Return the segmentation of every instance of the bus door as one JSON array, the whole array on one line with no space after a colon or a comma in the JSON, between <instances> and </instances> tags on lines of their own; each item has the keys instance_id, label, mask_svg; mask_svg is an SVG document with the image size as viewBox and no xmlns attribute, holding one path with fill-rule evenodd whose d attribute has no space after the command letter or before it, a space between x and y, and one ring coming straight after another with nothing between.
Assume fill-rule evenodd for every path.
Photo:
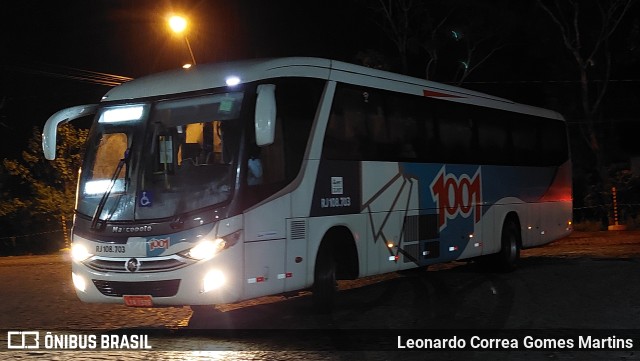
<instances>
[{"instance_id":1,"label":"bus door","mask_svg":"<svg viewBox=\"0 0 640 361\"><path fill-rule=\"evenodd\" d=\"M245 213L244 217L245 249L244 269L245 279L245 298L250 298L279 293L283 293L286 276L285 267L286 241L285 234L285 217L290 197L285 196L258 207Z\"/></svg>"}]
</instances>

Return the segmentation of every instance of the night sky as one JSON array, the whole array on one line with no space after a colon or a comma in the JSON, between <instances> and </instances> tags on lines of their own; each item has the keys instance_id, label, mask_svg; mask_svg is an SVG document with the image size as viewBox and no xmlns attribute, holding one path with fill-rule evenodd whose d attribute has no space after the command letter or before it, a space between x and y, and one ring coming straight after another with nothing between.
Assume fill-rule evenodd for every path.
<instances>
[{"instance_id":1,"label":"night sky","mask_svg":"<svg viewBox=\"0 0 640 361\"><path fill-rule=\"evenodd\" d=\"M42 127L48 116L67 106L97 102L110 87L68 78L75 75L87 76L81 70L124 76L133 78L181 66L190 59L184 39L170 32L166 22L169 14L178 13L190 18L188 38L198 63L229 61L239 59L284 56L318 56L353 62L357 52L362 49L389 47L388 40L379 35L378 29L364 13L363 5L350 1L301 2L297 1L207 1L203 0L175 1L140 0L44 1L27 0L13 4L10 11L2 11L2 57L0 98L4 100L0 109L0 158L15 157L26 145L32 126Z\"/></svg>"},{"instance_id":2,"label":"night sky","mask_svg":"<svg viewBox=\"0 0 640 361\"><path fill-rule=\"evenodd\" d=\"M121 0L47 1L23 0L3 9L0 24L2 31L0 134L0 158L14 157L24 148L33 126L42 127L48 116L64 107L97 102L110 87L68 78L79 74L78 69L135 78L148 74L178 67L190 58L183 39L169 31L166 21L169 13L183 14L190 19L188 37L198 64L239 59L284 56L316 56L357 63L356 55L371 48L388 56L390 63L397 65L397 53L393 44L376 23L368 6L375 1L353 0L295 1L291 0L181 0ZM558 110L568 102L562 96L578 93L575 83L544 83L550 80L570 81L578 78L567 52L559 41L558 34L532 0L521 2L495 0L476 28L503 37L504 45L470 79L466 87L525 103ZM638 79L638 54L634 60L614 71L613 79ZM417 57L412 60L410 71L416 76L423 76L424 61ZM633 12L623 31L637 31L638 13ZM625 89L611 90L639 94L637 81L624 83ZM459 25L467 26L477 21L473 17L456 19ZM447 6L447 2L433 0L434 4ZM490 17L499 17L500 27L494 26L497 22ZM452 51L444 46L443 51Z\"/></svg>"}]
</instances>

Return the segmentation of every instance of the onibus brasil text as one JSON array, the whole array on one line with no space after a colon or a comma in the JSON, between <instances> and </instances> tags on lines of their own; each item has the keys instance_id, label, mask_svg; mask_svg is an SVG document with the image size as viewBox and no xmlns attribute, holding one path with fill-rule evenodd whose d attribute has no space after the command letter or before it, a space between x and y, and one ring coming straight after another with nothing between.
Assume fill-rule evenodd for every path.
<instances>
[{"instance_id":1,"label":"onibus brasil text","mask_svg":"<svg viewBox=\"0 0 640 361\"><path fill-rule=\"evenodd\" d=\"M153 348L149 343L148 335L140 334L58 334L50 332L46 332L43 337L39 331L8 331L7 336L7 341L8 349L56 349L60 350L109 349L140 350L148 350Z\"/></svg>"}]
</instances>

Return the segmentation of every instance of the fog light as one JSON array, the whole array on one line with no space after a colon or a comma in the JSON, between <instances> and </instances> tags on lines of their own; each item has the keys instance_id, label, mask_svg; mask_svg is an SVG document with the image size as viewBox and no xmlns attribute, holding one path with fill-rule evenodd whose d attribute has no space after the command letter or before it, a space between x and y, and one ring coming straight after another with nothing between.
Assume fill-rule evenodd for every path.
<instances>
[{"instance_id":1,"label":"fog light","mask_svg":"<svg viewBox=\"0 0 640 361\"><path fill-rule=\"evenodd\" d=\"M226 277L221 271L217 270L213 270L208 272L205 276L203 280L203 292L207 292L218 289L224 285L226 281Z\"/></svg>"},{"instance_id":2,"label":"fog light","mask_svg":"<svg viewBox=\"0 0 640 361\"><path fill-rule=\"evenodd\" d=\"M92 256L92 255L85 246L81 244L73 243L71 249L71 254L72 260L77 262L81 262Z\"/></svg>"},{"instance_id":3,"label":"fog light","mask_svg":"<svg viewBox=\"0 0 640 361\"><path fill-rule=\"evenodd\" d=\"M86 288L86 284L85 280L82 276L76 275L76 274L72 272L72 280L74 285L76 289L82 292L85 292Z\"/></svg>"}]
</instances>

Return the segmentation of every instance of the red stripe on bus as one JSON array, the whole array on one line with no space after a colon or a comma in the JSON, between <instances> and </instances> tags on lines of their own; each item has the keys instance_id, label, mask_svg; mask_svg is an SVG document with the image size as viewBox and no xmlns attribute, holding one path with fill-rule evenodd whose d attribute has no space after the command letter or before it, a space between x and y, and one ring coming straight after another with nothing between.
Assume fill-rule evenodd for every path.
<instances>
[{"instance_id":1,"label":"red stripe on bus","mask_svg":"<svg viewBox=\"0 0 640 361\"><path fill-rule=\"evenodd\" d=\"M461 96L433 91L424 89L423 91L423 95L427 97L443 97L458 98L462 98Z\"/></svg>"}]
</instances>

